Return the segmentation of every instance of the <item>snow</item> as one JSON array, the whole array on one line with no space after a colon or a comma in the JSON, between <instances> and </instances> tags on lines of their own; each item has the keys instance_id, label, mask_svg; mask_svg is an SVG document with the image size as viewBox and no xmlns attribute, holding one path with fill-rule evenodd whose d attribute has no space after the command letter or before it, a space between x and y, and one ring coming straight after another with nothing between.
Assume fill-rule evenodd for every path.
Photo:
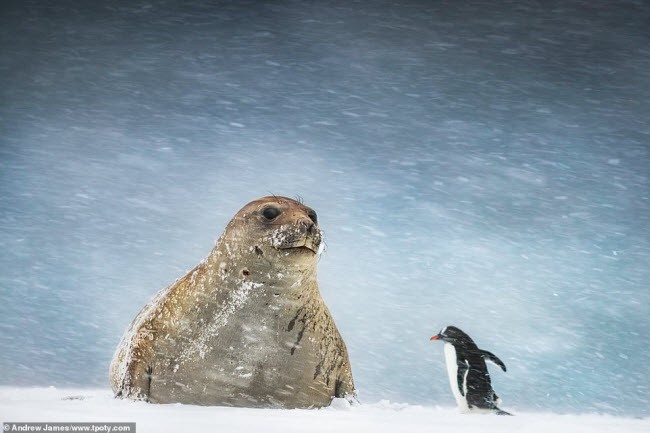
<instances>
[{"instance_id":1,"label":"snow","mask_svg":"<svg viewBox=\"0 0 650 433\"><path fill-rule=\"evenodd\" d=\"M510 432L525 433L568 432L573 433L650 432L650 418L637 419L617 417L609 415L560 415L552 413L517 412L513 417L481 414L464 415L449 407L432 407L393 403L385 400L373 403L350 406L346 401L336 401L331 407L319 410L292 410L209 407L176 404L168 405L157 405L113 398L107 389L73 389L0 387L0 422L135 422L137 433L191 432L195 431L275 433L336 432L372 433L403 432L505 433Z\"/></svg>"},{"instance_id":2,"label":"snow","mask_svg":"<svg viewBox=\"0 0 650 433\"><path fill-rule=\"evenodd\" d=\"M199 353L202 359L211 348L208 343L211 338L218 334L220 329L225 326L232 315L245 304L249 297L250 291L263 285L250 281L242 281L237 288L231 292L225 308L216 315L211 323L204 327L198 338L191 343L182 353L179 359L182 363L191 358L194 354Z\"/></svg>"}]
</instances>

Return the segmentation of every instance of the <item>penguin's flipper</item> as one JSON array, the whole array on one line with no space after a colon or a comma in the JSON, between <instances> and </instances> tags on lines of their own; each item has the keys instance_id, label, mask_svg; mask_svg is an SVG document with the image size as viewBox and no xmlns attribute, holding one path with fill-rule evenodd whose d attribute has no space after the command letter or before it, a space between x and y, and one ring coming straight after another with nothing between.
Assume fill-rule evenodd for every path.
<instances>
[{"instance_id":1,"label":"penguin's flipper","mask_svg":"<svg viewBox=\"0 0 650 433\"><path fill-rule=\"evenodd\" d=\"M498 366L505 372L507 371L506 368L505 364L495 355L488 351L482 350L481 351L483 356L485 360L489 361L497 365Z\"/></svg>"},{"instance_id":2,"label":"penguin's flipper","mask_svg":"<svg viewBox=\"0 0 650 433\"><path fill-rule=\"evenodd\" d=\"M465 360L457 360L457 382L459 391L462 396L466 396L466 388L467 390L466 381L467 375L469 371L469 363Z\"/></svg>"}]
</instances>

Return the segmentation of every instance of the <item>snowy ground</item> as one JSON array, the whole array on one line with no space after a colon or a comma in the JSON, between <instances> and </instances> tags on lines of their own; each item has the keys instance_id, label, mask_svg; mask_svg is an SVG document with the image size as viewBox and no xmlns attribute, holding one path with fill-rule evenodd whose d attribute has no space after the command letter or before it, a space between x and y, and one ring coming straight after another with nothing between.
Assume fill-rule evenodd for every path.
<instances>
[{"instance_id":1,"label":"snowy ground","mask_svg":"<svg viewBox=\"0 0 650 433\"><path fill-rule=\"evenodd\" d=\"M320 410L270 410L180 405L157 405L113 399L109 390L99 389L15 388L0 386L0 421L23 422L136 422L136 432L168 432L191 431L288 433L293 432L373 432L437 432L490 433L519 432L572 432L624 432L629 433L650 431L650 418L639 419L614 417L607 415L561 415L550 413L518 413L512 417L487 415L461 415L451 408L413 406L382 401L349 408L345 406Z\"/></svg>"}]
</instances>

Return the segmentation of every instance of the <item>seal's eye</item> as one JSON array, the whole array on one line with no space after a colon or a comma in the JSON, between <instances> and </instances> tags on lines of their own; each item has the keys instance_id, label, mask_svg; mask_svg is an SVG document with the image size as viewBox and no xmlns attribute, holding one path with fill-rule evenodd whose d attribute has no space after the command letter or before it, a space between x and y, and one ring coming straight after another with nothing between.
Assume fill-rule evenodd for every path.
<instances>
[{"instance_id":1,"label":"seal's eye","mask_svg":"<svg viewBox=\"0 0 650 433\"><path fill-rule=\"evenodd\" d=\"M315 211L311 210L308 213L308 217L312 220L314 224L317 224L317 215Z\"/></svg>"},{"instance_id":2,"label":"seal's eye","mask_svg":"<svg viewBox=\"0 0 650 433\"><path fill-rule=\"evenodd\" d=\"M270 221L276 218L280 215L281 211L277 208L272 206L266 206L262 211L262 216L266 219Z\"/></svg>"}]
</instances>

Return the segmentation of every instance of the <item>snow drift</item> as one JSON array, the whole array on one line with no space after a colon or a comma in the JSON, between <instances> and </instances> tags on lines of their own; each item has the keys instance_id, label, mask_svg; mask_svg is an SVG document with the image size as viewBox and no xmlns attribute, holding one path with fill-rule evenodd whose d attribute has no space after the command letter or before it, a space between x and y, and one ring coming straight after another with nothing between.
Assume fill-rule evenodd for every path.
<instances>
[{"instance_id":1,"label":"snow drift","mask_svg":"<svg viewBox=\"0 0 650 433\"><path fill-rule=\"evenodd\" d=\"M560 415L552 413L524 413L513 410L517 416L510 417L491 415L464 415L449 407L430 407L393 403L385 400L351 407L344 401L336 401L332 407L316 410L249 409L221 407L205 407L175 404L171 405L158 405L115 399L108 389L74 389L1 387L0 392L0 422L135 422L137 433L188 432L192 431L288 433L293 432L351 432L360 433L407 432L411 433L424 432L502 433L507 432L527 433L546 432L561 433L606 432L647 433L650 429L650 418L624 418L607 415Z\"/></svg>"}]
</instances>

